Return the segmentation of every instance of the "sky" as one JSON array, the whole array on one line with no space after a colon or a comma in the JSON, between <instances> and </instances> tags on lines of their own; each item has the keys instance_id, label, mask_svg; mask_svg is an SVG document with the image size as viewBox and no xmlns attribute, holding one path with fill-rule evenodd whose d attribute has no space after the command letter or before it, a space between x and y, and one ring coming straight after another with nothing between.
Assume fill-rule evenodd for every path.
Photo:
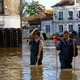
<instances>
[{"instance_id":1,"label":"sky","mask_svg":"<svg viewBox=\"0 0 80 80\"><path fill-rule=\"evenodd\" d=\"M39 4L43 4L41 5L45 6L46 9L52 9L51 6L52 6L61 1L62 0L34 0L35 1L39 1ZM31 1L33 0L31 0L29 0Z\"/></svg>"}]
</instances>

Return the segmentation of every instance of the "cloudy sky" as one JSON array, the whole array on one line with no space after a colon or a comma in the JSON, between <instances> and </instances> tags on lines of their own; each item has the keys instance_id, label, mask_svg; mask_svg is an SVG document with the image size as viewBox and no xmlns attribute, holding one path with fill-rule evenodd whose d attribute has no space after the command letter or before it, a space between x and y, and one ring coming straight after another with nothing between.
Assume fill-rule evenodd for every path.
<instances>
[{"instance_id":1,"label":"cloudy sky","mask_svg":"<svg viewBox=\"0 0 80 80\"><path fill-rule=\"evenodd\" d=\"M46 9L52 9L51 6L52 6L62 0L36 0L34 1L39 1L39 4L43 4L41 5L45 6ZM29 0L31 1L33 0Z\"/></svg>"}]
</instances>

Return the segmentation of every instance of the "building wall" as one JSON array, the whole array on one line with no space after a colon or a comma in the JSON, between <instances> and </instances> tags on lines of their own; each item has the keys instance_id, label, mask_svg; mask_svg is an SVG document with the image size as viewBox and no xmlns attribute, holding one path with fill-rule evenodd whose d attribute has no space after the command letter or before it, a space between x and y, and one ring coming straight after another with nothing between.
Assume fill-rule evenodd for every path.
<instances>
[{"instance_id":1,"label":"building wall","mask_svg":"<svg viewBox=\"0 0 80 80\"><path fill-rule=\"evenodd\" d=\"M0 28L20 28L20 16L4 16L4 19L3 16L0 16L0 22L4 22L4 24L0 25Z\"/></svg>"},{"instance_id":2,"label":"building wall","mask_svg":"<svg viewBox=\"0 0 80 80\"><path fill-rule=\"evenodd\" d=\"M0 14L0 28L20 28L21 26L20 26L20 0L3 0L4 1L4 14ZM11 9L11 11L8 10ZM7 7L6 7L7 6ZM5 8L6 7L6 8Z\"/></svg>"},{"instance_id":3,"label":"building wall","mask_svg":"<svg viewBox=\"0 0 80 80\"><path fill-rule=\"evenodd\" d=\"M48 21L50 20L46 21L41 21L41 31L45 32L47 35L52 35L54 32L53 27L52 20ZM50 25L50 33L46 33L46 25Z\"/></svg>"},{"instance_id":4,"label":"building wall","mask_svg":"<svg viewBox=\"0 0 80 80\"><path fill-rule=\"evenodd\" d=\"M4 14L7 15L7 14L14 15L20 15L20 0L4 0ZM7 9L5 9L5 6L7 6ZM9 9L11 9L10 13L9 10Z\"/></svg>"}]
</instances>

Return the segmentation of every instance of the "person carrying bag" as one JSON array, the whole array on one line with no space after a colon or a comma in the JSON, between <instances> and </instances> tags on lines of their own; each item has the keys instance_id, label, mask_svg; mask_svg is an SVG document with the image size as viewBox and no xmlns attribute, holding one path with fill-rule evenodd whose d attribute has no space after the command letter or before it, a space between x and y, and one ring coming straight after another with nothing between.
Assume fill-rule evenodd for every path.
<instances>
[{"instance_id":1,"label":"person carrying bag","mask_svg":"<svg viewBox=\"0 0 80 80\"><path fill-rule=\"evenodd\" d=\"M41 37L40 38L40 33L38 29L39 28L35 28L30 34L30 38L32 39L30 45L31 43L31 48L30 49L31 53L30 58L30 63L31 65L35 65L37 62L39 66L40 65L42 64L43 54L43 41Z\"/></svg>"},{"instance_id":2,"label":"person carrying bag","mask_svg":"<svg viewBox=\"0 0 80 80\"><path fill-rule=\"evenodd\" d=\"M61 67L59 68L64 69L68 69L66 68L71 69L72 67L72 65L71 65L74 54L73 47L73 41L77 41L74 39L71 41L69 38L69 33L66 29L64 32L64 38L59 41L58 46L57 43L55 45L58 51L59 49L60 51L59 56L60 64L61 62ZM76 44L75 47L76 49Z\"/></svg>"}]
</instances>

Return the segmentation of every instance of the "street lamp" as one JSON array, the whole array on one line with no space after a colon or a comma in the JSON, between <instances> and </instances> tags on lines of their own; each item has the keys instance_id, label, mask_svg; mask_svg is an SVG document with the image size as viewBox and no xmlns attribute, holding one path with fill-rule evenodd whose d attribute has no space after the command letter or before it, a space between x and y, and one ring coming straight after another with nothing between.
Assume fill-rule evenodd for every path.
<instances>
[{"instance_id":1,"label":"street lamp","mask_svg":"<svg viewBox=\"0 0 80 80\"><path fill-rule=\"evenodd\" d=\"M54 34L55 32L55 22L57 18L56 13L54 13L53 18L54 21L51 23L54 23Z\"/></svg>"}]
</instances>

